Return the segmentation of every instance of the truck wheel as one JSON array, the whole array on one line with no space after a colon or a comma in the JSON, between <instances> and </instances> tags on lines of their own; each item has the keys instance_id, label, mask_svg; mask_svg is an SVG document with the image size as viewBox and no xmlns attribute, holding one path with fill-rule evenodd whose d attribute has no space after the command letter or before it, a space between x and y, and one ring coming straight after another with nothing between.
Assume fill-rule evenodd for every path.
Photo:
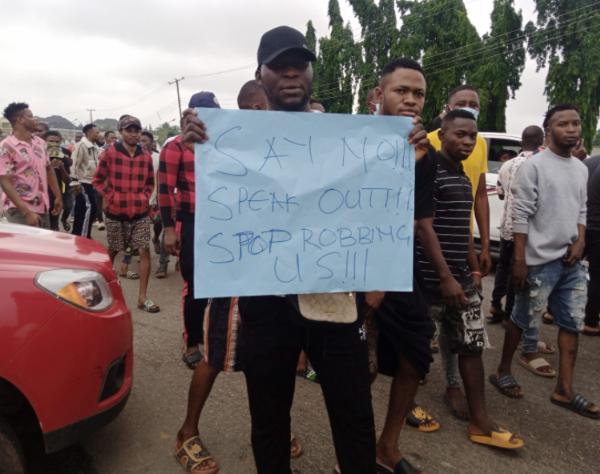
<instances>
[{"instance_id":1,"label":"truck wheel","mask_svg":"<svg viewBox=\"0 0 600 474\"><path fill-rule=\"evenodd\" d=\"M26 474L25 465L21 447L19 440L14 431L4 418L0 417L0 474Z\"/></svg>"}]
</instances>

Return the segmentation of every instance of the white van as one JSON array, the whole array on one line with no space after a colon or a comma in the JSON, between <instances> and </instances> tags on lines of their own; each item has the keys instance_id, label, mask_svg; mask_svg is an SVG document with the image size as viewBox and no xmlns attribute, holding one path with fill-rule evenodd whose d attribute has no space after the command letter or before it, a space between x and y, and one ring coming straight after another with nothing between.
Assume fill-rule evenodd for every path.
<instances>
[{"instance_id":1,"label":"white van","mask_svg":"<svg viewBox=\"0 0 600 474\"><path fill-rule=\"evenodd\" d=\"M486 175L486 183L490 212L490 245L492 255L497 255L499 251L500 238L499 227L504 206L504 202L498 198L496 187L498 179L498 172L503 162L500 158L508 152L512 152L515 155L521 152L521 138L520 136L497 132L479 132L486 140L488 148L488 172ZM475 221L474 236L477 242L479 240L479 231Z\"/></svg>"}]
</instances>

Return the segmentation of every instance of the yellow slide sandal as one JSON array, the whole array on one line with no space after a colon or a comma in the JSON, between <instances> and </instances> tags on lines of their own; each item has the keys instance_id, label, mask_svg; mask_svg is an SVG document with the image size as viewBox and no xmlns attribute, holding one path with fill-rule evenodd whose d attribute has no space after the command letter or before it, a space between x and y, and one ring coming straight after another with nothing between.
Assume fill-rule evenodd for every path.
<instances>
[{"instance_id":1,"label":"yellow slide sandal","mask_svg":"<svg viewBox=\"0 0 600 474\"><path fill-rule=\"evenodd\" d=\"M489 435L481 434L476 434L469 432L469 439L475 443L505 449L518 449L524 447L524 441L510 432L499 427L497 431L492 431Z\"/></svg>"}]
</instances>

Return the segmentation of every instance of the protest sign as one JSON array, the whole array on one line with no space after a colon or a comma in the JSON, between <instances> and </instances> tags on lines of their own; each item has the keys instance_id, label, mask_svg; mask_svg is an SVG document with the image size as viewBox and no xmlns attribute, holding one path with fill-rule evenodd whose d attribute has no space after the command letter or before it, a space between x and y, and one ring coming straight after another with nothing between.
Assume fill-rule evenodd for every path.
<instances>
[{"instance_id":1,"label":"protest sign","mask_svg":"<svg viewBox=\"0 0 600 474\"><path fill-rule=\"evenodd\" d=\"M410 118L356 115L198 109L199 116L207 126L208 142L196 145L195 298L375 290L408 291L412 290L414 181L415 153L406 138L413 125Z\"/></svg>"}]
</instances>

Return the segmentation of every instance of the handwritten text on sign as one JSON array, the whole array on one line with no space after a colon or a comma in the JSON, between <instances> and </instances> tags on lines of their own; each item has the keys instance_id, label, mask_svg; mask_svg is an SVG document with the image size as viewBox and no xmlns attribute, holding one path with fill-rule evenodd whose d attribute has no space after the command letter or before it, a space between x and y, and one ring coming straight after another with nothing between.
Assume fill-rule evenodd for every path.
<instances>
[{"instance_id":1,"label":"handwritten text on sign","mask_svg":"<svg viewBox=\"0 0 600 474\"><path fill-rule=\"evenodd\" d=\"M209 142L196 146L195 297L209 297L375 290L403 291L412 290L414 171L414 148L405 141L412 126L410 118L359 116L354 115L198 109L199 116L207 126Z\"/></svg>"}]
</instances>

